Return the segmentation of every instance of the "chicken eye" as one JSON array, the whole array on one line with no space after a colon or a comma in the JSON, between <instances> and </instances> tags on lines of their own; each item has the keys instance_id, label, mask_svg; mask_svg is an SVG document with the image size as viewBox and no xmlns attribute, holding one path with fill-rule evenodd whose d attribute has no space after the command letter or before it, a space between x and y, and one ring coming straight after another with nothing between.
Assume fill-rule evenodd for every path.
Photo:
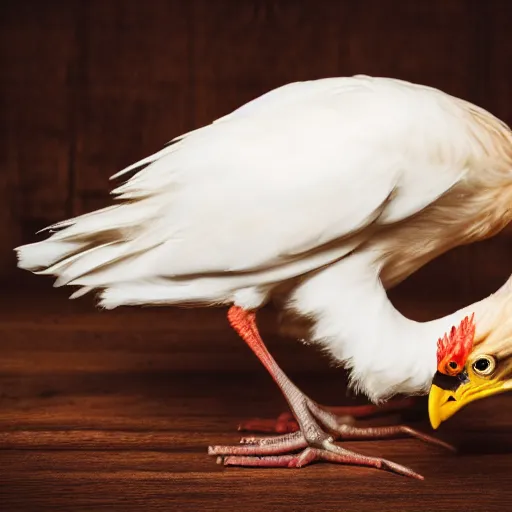
<instances>
[{"instance_id":1,"label":"chicken eye","mask_svg":"<svg viewBox=\"0 0 512 512\"><path fill-rule=\"evenodd\" d=\"M494 370L496 366L496 361L492 356L484 355L475 360L472 365L473 371L477 374L483 376L487 376L491 374Z\"/></svg>"}]
</instances>

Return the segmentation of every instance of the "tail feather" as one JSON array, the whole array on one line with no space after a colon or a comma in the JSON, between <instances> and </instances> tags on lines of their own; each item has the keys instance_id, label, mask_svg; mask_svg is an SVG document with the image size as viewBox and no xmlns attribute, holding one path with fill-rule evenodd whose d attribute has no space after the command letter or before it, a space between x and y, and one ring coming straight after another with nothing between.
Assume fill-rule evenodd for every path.
<instances>
[{"instance_id":1,"label":"tail feather","mask_svg":"<svg viewBox=\"0 0 512 512\"><path fill-rule=\"evenodd\" d=\"M167 191L170 186L176 181L176 170L180 168L180 158L168 151L168 154L153 162L139 172L129 180L128 180L110 192L119 199L130 200L139 200L150 197L157 197L162 190ZM173 145L172 152L176 153L177 149ZM149 174L152 179L147 179Z\"/></svg>"},{"instance_id":2,"label":"tail feather","mask_svg":"<svg viewBox=\"0 0 512 512\"><path fill-rule=\"evenodd\" d=\"M92 248L62 262L55 267L47 269L44 273L58 276L54 286L59 287L66 285L106 264L119 258L126 251L126 247L121 243L112 242L112 243L97 246Z\"/></svg>"},{"instance_id":3,"label":"tail feather","mask_svg":"<svg viewBox=\"0 0 512 512\"><path fill-rule=\"evenodd\" d=\"M50 234L46 240L21 246L16 248L18 267L39 274L56 276L55 286L74 285L82 287L73 293L72 297L76 298L95 289L104 289L112 284L134 280L145 280L153 278L157 270L154 263L156 259L162 257L161 247L176 234L176 227L169 223L171 204L170 197L174 191L175 171L181 162L164 158L176 152L179 145L171 143L158 152L129 166L112 177L126 176L136 170L135 174L112 192L118 201L114 205L53 224L42 231ZM148 169L162 179L147 180ZM162 260L166 266L169 260L164 254Z\"/></svg>"},{"instance_id":4,"label":"tail feather","mask_svg":"<svg viewBox=\"0 0 512 512\"><path fill-rule=\"evenodd\" d=\"M159 210L159 205L153 198L115 205L55 224L49 228L58 230L45 240L15 248L18 261L18 267L39 274L57 276L55 286L62 286L82 277L139 253L149 249L160 241L146 232L148 226L153 225Z\"/></svg>"},{"instance_id":5,"label":"tail feather","mask_svg":"<svg viewBox=\"0 0 512 512\"><path fill-rule=\"evenodd\" d=\"M18 261L18 267L33 272L43 271L57 262L69 256L74 254L81 249L82 244L76 242L54 241L50 239L46 241L29 244L15 248Z\"/></svg>"},{"instance_id":6,"label":"tail feather","mask_svg":"<svg viewBox=\"0 0 512 512\"><path fill-rule=\"evenodd\" d=\"M79 259L69 267L59 273L55 286L74 285L96 288L108 286L123 281L148 278L155 275L155 260L158 256L157 247L153 246L144 246L138 250L134 249L133 244L125 243L120 243L109 247L105 246L101 250Z\"/></svg>"},{"instance_id":7,"label":"tail feather","mask_svg":"<svg viewBox=\"0 0 512 512\"><path fill-rule=\"evenodd\" d=\"M75 225L79 222L84 223L88 219L92 217L96 217L101 214L104 214L115 209L119 208L119 205L114 205L105 208L84 214L61 221L57 222L38 231L38 234L48 232L63 230L64 228L68 228Z\"/></svg>"},{"instance_id":8,"label":"tail feather","mask_svg":"<svg viewBox=\"0 0 512 512\"><path fill-rule=\"evenodd\" d=\"M176 149L172 143L180 139L180 138L171 140L168 145L163 148L155 153L144 158L126 167L110 177L110 180L114 180L131 172L135 170L151 164L159 159L164 156L172 152Z\"/></svg>"},{"instance_id":9,"label":"tail feather","mask_svg":"<svg viewBox=\"0 0 512 512\"><path fill-rule=\"evenodd\" d=\"M94 289L91 287L84 287L86 286L82 287L77 290L70 295L70 299L76 299L85 295Z\"/></svg>"},{"instance_id":10,"label":"tail feather","mask_svg":"<svg viewBox=\"0 0 512 512\"><path fill-rule=\"evenodd\" d=\"M67 240L71 241L75 239L97 237L101 234L116 231L122 231L123 235L118 233L115 236L119 237L126 236L134 230L140 230L140 225L144 222L154 217L158 211L158 205L153 201L147 200L128 203L118 204L86 214L55 224L47 229L58 229L58 231L52 235L51 239L58 240Z\"/></svg>"}]
</instances>

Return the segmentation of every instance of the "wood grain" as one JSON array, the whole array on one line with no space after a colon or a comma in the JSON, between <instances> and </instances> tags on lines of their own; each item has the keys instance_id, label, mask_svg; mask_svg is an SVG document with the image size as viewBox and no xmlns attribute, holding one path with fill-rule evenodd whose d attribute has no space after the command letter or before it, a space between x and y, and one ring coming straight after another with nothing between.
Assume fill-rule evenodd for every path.
<instances>
[{"instance_id":1,"label":"wood grain","mask_svg":"<svg viewBox=\"0 0 512 512\"><path fill-rule=\"evenodd\" d=\"M363 0L353 4L347 28L339 42L341 55L346 56L345 65L338 71L342 74L353 74L360 73L378 76L388 76L439 87L449 93L469 99L473 77L471 47L473 39L470 2L459 0L435 0L427 2L411 2L404 0L388 0L384 3L377 0Z\"/></svg>"},{"instance_id":2,"label":"wood grain","mask_svg":"<svg viewBox=\"0 0 512 512\"><path fill-rule=\"evenodd\" d=\"M205 453L210 443L236 443L236 425L242 420L255 415L272 418L285 409L284 401L253 355L228 328L223 310L128 309L105 313L94 310L86 300L70 302L49 287L42 291L35 289L3 295L0 306L0 501L4 511L142 511L146 510L185 511L348 511L388 511L443 512L465 510L503 511L512 496L508 478L512 469L511 396L505 395L474 403L440 428L439 436L458 445L460 454L454 455L408 439L380 442L344 443L348 448L386 457L411 466L427 478L421 483L374 470L318 464L301 470L224 469ZM346 396L345 378L340 370L328 369L326 361L309 348L280 339L275 332L275 313L270 308L261 313L259 323L271 349L300 386L320 402L334 404L364 402ZM453 305L409 303L409 312L417 317L430 317ZM427 432L424 402L419 408L420 416L406 415L404 421ZM395 423L401 419L396 414L378 422Z\"/></svg>"},{"instance_id":3,"label":"wood grain","mask_svg":"<svg viewBox=\"0 0 512 512\"><path fill-rule=\"evenodd\" d=\"M189 112L191 102L189 92L189 7L187 2L158 0L149 3L119 0L94 0L86 2L83 11L82 45L83 59L79 66L81 74L79 100L77 107L78 124L76 137L75 180L73 194L74 213L81 213L106 205L109 200L108 193L112 184L107 178L124 167L157 151L172 138L192 128Z\"/></svg>"},{"instance_id":4,"label":"wood grain","mask_svg":"<svg viewBox=\"0 0 512 512\"><path fill-rule=\"evenodd\" d=\"M512 5L505 1L494 0L490 5L486 12L487 20L487 43L490 54L487 64L486 70L489 80L486 91L488 96L483 100L486 106L492 110L507 123L512 124L512 100L509 89L511 73L505 63L512 59L512 38L507 28L507 20L512 13Z\"/></svg>"},{"instance_id":5,"label":"wood grain","mask_svg":"<svg viewBox=\"0 0 512 512\"><path fill-rule=\"evenodd\" d=\"M72 107L70 100L69 73L76 54L75 25L75 1L61 2L9 1L2 6L2 93L5 109L4 115L7 128L4 133L9 147L8 172L16 173L17 201L15 213L25 238L55 219L64 217L68 213L67 209L70 162L70 114ZM8 204L12 212L16 189L10 188Z\"/></svg>"},{"instance_id":6,"label":"wood grain","mask_svg":"<svg viewBox=\"0 0 512 512\"><path fill-rule=\"evenodd\" d=\"M338 67L338 41L347 22L342 15L343 2L323 2L320 9L314 0L247 0L239 2L228 0L194 0L194 101L196 113L195 122L197 126L206 124L264 93L289 82L336 76Z\"/></svg>"}]
</instances>

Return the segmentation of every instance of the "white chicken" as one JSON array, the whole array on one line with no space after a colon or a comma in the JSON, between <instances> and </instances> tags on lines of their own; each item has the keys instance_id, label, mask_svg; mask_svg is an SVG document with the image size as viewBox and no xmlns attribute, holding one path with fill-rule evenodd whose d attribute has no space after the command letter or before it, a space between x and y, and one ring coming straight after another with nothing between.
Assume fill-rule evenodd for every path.
<instances>
[{"instance_id":1,"label":"white chicken","mask_svg":"<svg viewBox=\"0 0 512 512\"><path fill-rule=\"evenodd\" d=\"M283 309L312 321L311 339L350 371L352 385L377 403L397 394L413 395L431 393L429 411L434 427L480 395L475 392L456 402L456 390L473 386L466 362L484 369L485 344L499 329L499 347L512 346L512 279L492 296L441 319L420 324L405 317L390 303L385 292L435 257L456 246L489 237L503 228L512 218L512 134L508 127L483 109L438 90L394 79L359 76L288 84L266 94L211 124L177 138L169 146L113 176L133 176L112 192L118 200L116 205L55 224L49 239L16 248L19 267L37 273L57 276L56 286L79 286L72 298L98 289L100 306L109 309L125 305L229 305L229 321L269 371L286 398L300 428L297 432L276 437L244 439L241 445L209 447L225 464L300 467L316 459L381 467L410 476L421 477L411 470L387 460L359 455L334 443L335 438L385 437L392 433L389 429L362 429L346 424L304 395L282 372L264 346L255 324L255 311L279 295ZM509 373L487 389L485 396L511 388Z\"/></svg>"}]
</instances>

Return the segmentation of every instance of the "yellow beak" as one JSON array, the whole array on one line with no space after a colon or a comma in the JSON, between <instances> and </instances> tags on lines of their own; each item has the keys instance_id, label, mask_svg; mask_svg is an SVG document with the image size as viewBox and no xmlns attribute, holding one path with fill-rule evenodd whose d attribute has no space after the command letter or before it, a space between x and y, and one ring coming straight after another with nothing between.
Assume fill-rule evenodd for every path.
<instances>
[{"instance_id":1,"label":"yellow beak","mask_svg":"<svg viewBox=\"0 0 512 512\"><path fill-rule=\"evenodd\" d=\"M474 401L506 391L510 389L508 385L498 379L487 379L478 377L475 375L468 376L465 372L462 376L452 377L448 377L441 374L436 374L429 395L428 408L430 421L433 429L437 429L441 423L449 418L462 408Z\"/></svg>"}]
</instances>

